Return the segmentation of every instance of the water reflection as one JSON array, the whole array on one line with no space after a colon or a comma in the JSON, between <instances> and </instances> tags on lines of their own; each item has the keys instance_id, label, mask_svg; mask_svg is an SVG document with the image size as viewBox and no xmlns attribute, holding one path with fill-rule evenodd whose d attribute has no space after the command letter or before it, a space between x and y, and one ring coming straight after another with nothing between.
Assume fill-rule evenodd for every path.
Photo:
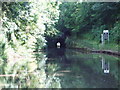
<instances>
[{"instance_id":1,"label":"water reflection","mask_svg":"<svg viewBox=\"0 0 120 90\"><path fill-rule=\"evenodd\" d=\"M94 54L87 53L83 53L73 50L61 48L57 48L55 49L48 49L47 52L43 53L42 52L36 53L35 54L35 59L31 61L32 60L27 60L19 61L13 64L13 62L8 62L0 61L0 74L5 76L0 76L0 87L3 88L117 88L118 86L119 77L118 76L118 63L120 63L117 57L110 56L106 55ZM106 73L108 74L103 74Z\"/></svg>"},{"instance_id":2,"label":"water reflection","mask_svg":"<svg viewBox=\"0 0 120 90\"><path fill-rule=\"evenodd\" d=\"M95 54L85 53L81 53L74 50L64 49L49 49L47 53L48 61L47 59L46 63L49 64L53 65L52 64L57 66L56 74L55 76L60 79L60 83L62 88L117 88L118 86L118 58L116 57L105 55ZM107 73L107 75L105 74L103 73ZM111 70L110 68L111 66Z\"/></svg>"},{"instance_id":3,"label":"water reflection","mask_svg":"<svg viewBox=\"0 0 120 90\"><path fill-rule=\"evenodd\" d=\"M47 81L45 80L47 80L45 70L45 66L46 56L43 56L45 55L41 53L37 53L40 55L36 56L39 57L39 61L36 57L36 59L35 58L31 59L33 60L25 58L22 60L16 62L12 61L3 62L5 61L3 61L1 65L0 63L0 67L3 67L1 68L0 77L0 88L44 88Z\"/></svg>"},{"instance_id":4,"label":"water reflection","mask_svg":"<svg viewBox=\"0 0 120 90\"><path fill-rule=\"evenodd\" d=\"M103 56L101 62L102 60L102 68L104 73L109 73L110 69L109 61L105 61L105 58Z\"/></svg>"}]
</instances>

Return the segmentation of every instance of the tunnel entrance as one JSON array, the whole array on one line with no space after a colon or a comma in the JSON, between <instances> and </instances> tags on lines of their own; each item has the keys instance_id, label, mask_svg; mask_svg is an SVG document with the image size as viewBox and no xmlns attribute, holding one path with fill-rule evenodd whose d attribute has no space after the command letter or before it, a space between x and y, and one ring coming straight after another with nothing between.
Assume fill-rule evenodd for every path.
<instances>
[{"instance_id":1,"label":"tunnel entrance","mask_svg":"<svg viewBox=\"0 0 120 90\"><path fill-rule=\"evenodd\" d=\"M61 44L60 45L60 48L66 48L66 42L65 44L66 36L64 35L60 35L62 36L56 37L52 38L54 37L50 38L52 37L47 37L45 38L47 42L46 41L47 48L57 48L57 43Z\"/></svg>"},{"instance_id":2,"label":"tunnel entrance","mask_svg":"<svg viewBox=\"0 0 120 90\"><path fill-rule=\"evenodd\" d=\"M65 48L66 44L65 46L65 40L63 39L57 39L55 43L55 47L57 48L57 47L61 48ZM59 45L60 43L60 47Z\"/></svg>"},{"instance_id":3,"label":"tunnel entrance","mask_svg":"<svg viewBox=\"0 0 120 90\"><path fill-rule=\"evenodd\" d=\"M48 48L57 48L57 43L60 43L60 48L65 48L66 47L65 40L64 38L60 38L56 39L53 39L47 40L47 44L46 42Z\"/></svg>"}]
</instances>

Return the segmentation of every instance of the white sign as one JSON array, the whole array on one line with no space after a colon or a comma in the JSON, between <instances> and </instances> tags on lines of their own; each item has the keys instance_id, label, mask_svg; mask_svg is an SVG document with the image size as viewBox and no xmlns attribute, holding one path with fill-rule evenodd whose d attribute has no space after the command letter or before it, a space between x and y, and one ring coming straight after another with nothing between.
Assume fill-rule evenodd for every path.
<instances>
[{"instance_id":1,"label":"white sign","mask_svg":"<svg viewBox=\"0 0 120 90\"><path fill-rule=\"evenodd\" d=\"M106 40L109 41L109 30L103 30L103 34L101 34L101 37L102 45Z\"/></svg>"},{"instance_id":2,"label":"white sign","mask_svg":"<svg viewBox=\"0 0 120 90\"><path fill-rule=\"evenodd\" d=\"M108 40L109 42L109 31L107 30L103 30L103 38L104 40Z\"/></svg>"}]
</instances>

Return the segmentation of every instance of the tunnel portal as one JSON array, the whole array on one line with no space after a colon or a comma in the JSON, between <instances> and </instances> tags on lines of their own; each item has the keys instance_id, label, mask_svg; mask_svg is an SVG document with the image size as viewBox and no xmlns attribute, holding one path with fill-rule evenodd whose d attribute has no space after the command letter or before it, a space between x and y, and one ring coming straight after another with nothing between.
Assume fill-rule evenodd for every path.
<instances>
[{"instance_id":1,"label":"tunnel portal","mask_svg":"<svg viewBox=\"0 0 120 90\"><path fill-rule=\"evenodd\" d=\"M55 42L55 46L57 49L57 46L58 48L57 43L60 43L60 48L65 48L66 44L65 46L65 40L63 39L57 39Z\"/></svg>"}]
</instances>

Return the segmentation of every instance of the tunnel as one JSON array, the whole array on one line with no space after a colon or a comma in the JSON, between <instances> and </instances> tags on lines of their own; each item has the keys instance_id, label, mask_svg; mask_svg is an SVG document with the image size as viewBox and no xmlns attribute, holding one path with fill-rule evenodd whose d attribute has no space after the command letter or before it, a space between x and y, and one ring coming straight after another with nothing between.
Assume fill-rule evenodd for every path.
<instances>
[{"instance_id":1,"label":"tunnel","mask_svg":"<svg viewBox=\"0 0 120 90\"><path fill-rule=\"evenodd\" d=\"M46 42L48 48L57 48L57 44L59 41L60 45L60 48L65 48L66 47L65 40L64 38L58 38L56 39L51 39L47 40L47 44Z\"/></svg>"},{"instance_id":2,"label":"tunnel","mask_svg":"<svg viewBox=\"0 0 120 90\"><path fill-rule=\"evenodd\" d=\"M55 46L57 49L57 44L59 41L60 45L60 48L65 48L66 47L65 43L65 39L60 38L55 41Z\"/></svg>"}]
</instances>

